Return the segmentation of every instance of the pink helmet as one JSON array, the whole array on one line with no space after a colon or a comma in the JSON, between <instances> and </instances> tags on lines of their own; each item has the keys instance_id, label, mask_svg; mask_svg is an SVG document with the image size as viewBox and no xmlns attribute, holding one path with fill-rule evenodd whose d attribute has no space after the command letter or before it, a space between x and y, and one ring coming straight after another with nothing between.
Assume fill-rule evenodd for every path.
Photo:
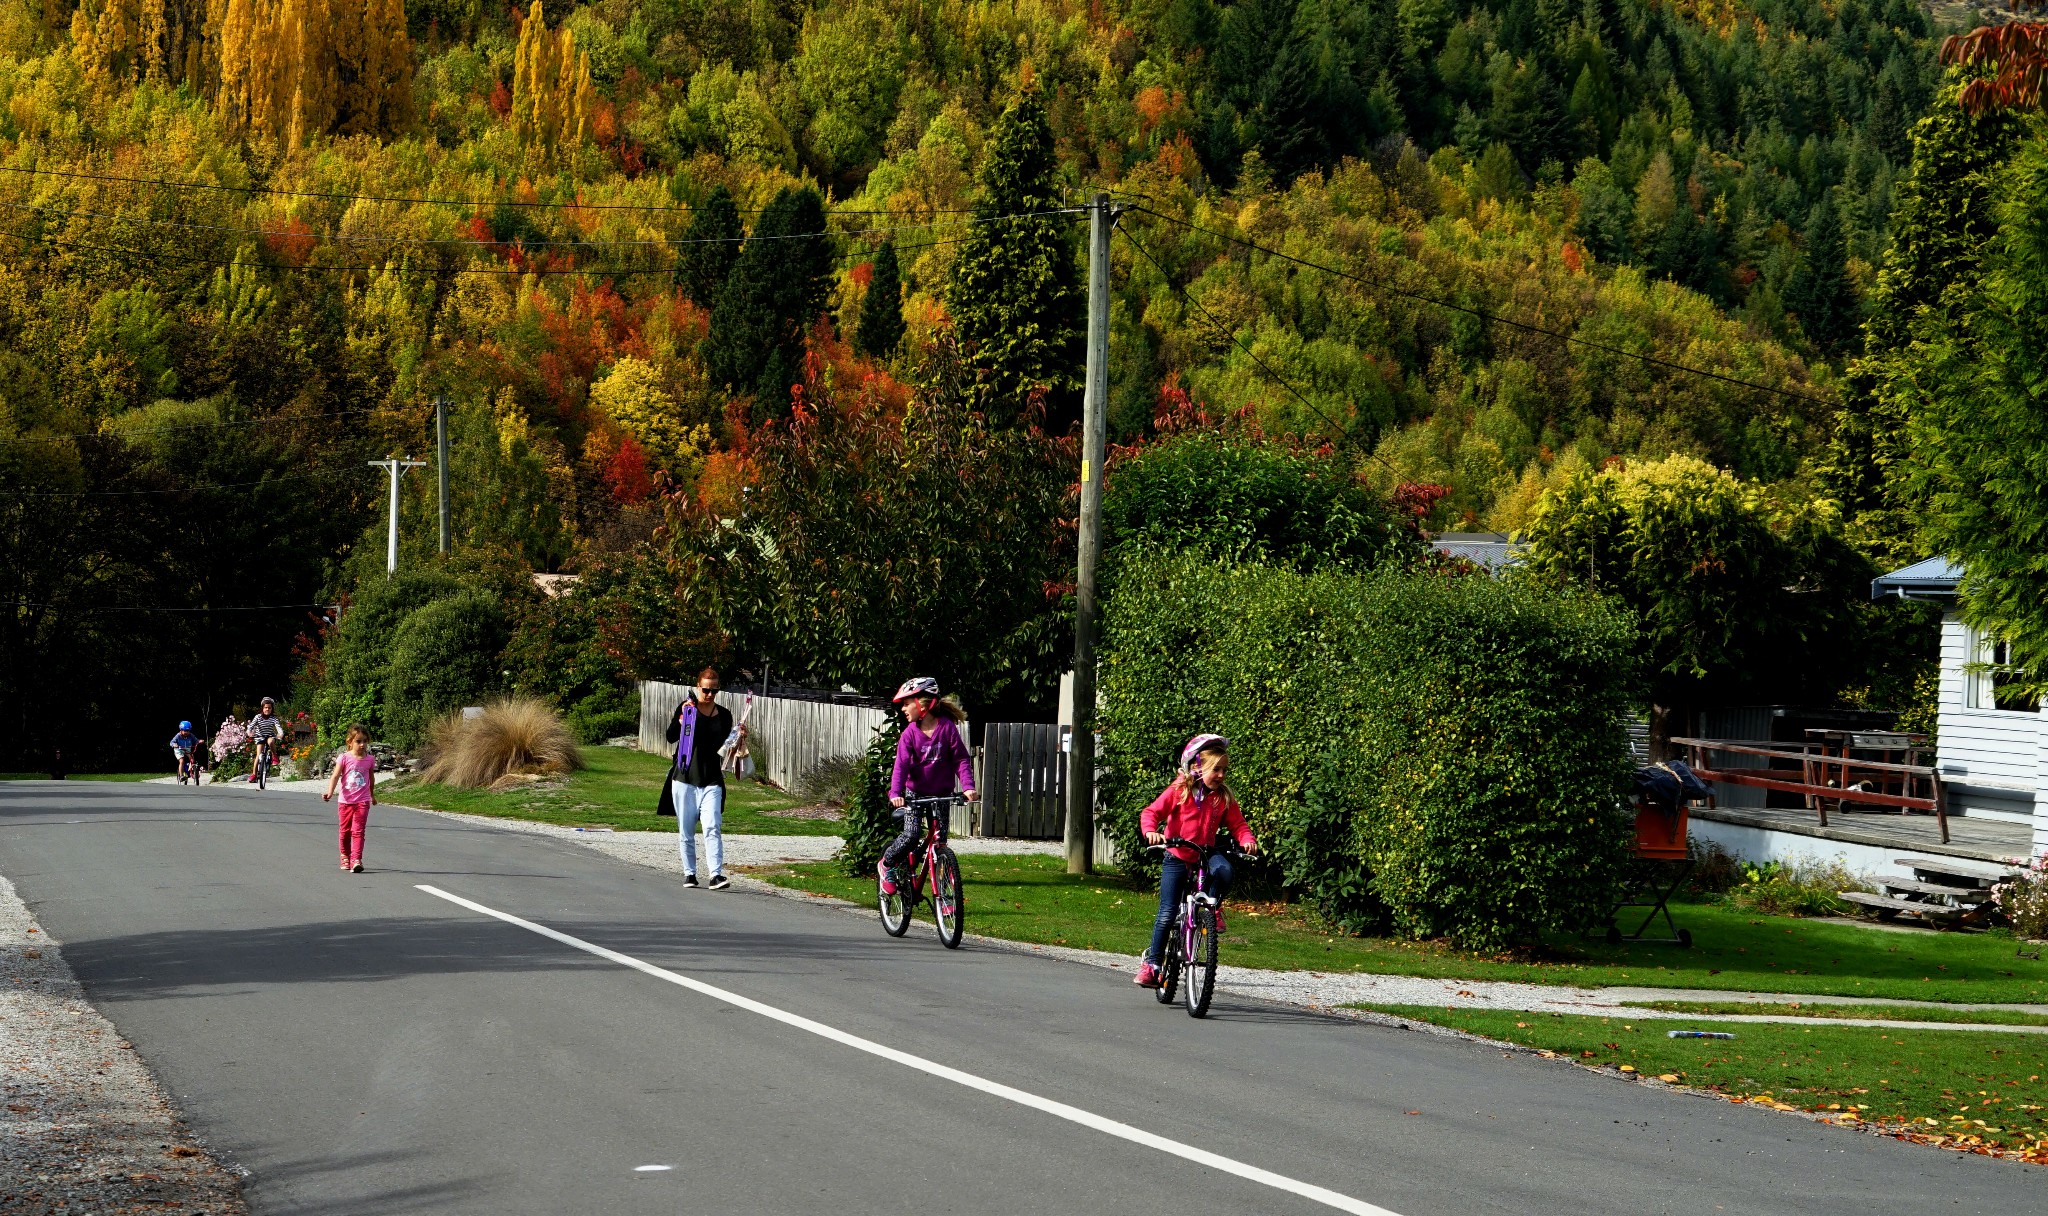
<instances>
[{"instance_id":1,"label":"pink helmet","mask_svg":"<svg viewBox=\"0 0 2048 1216\"><path fill-rule=\"evenodd\" d=\"M1205 750L1214 750L1222 752L1227 755L1230 741L1222 735L1211 733L1203 733L1195 736L1189 740L1182 750L1180 760L1180 771L1185 774L1192 772L1192 765L1196 757Z\"/></svg>"}]
</instances>

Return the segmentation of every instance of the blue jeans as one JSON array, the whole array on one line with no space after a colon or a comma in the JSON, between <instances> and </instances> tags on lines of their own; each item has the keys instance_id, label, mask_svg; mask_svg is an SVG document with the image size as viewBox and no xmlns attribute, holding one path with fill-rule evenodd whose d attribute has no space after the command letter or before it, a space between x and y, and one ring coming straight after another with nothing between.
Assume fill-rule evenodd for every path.
<instances>
[{"instance_id":1,"label":"blue jeans","mask_svg":"<svg viewBox=\"0 0 2048 1216\"><path fill-rule=\"evenodd\" d=\"M1160 904L1150 945L1144 956L1144 960L1156 964L1163 960L1169 933L1172 929L1192 876L1191 865L1169 853L1163 861L1159 888ZM1222 854L1211 854L1206 863L1206 891L1220 901L1225 895L1235 875L1230 859Z\"/></svg>"},{"instance_id":2,"label":"blue jeans","mask_svg":"<svg viewBox=\"0 0 2048 1216\"><path fill-rule=\"evenodd\" d=\"M725 789L723 785L697 787L676 780L672 785L673 800L677 812L681 855L687 874L697 874L696 832L701 817L703 826L708 864L713 875L722 873L723 850L722 837L722 812Z\"/></svg>"}]
</instances>

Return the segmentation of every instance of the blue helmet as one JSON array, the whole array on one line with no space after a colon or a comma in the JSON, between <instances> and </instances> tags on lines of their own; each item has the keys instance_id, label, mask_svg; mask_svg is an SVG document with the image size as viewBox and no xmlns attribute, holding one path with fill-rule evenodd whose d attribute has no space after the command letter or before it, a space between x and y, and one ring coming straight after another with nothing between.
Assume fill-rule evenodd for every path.
<instances>
[{"instance_id":1,"label":"blue helmet","mask_svg":"<svg viewBox=\"0 0 2048 1216\"><path fill-rule=\"evenodd\" d=\"M192 723L188 720L181 720L179 727L179 731L190 731L192 728Z\"/></svg>"}]
</instances>

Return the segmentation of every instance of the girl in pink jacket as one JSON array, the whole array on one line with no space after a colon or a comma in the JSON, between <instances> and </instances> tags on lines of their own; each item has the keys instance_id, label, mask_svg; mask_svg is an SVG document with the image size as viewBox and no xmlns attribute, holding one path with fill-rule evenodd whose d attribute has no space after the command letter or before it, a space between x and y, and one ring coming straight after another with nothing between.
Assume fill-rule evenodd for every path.
<instances>
[{"instance_id":1,"label":"girl in pink jacket","mask_svg":"<svg viewBox=\"0 0 2048 1216\"><path fill-rule=\"evenodd\" d=\"M1228 830L1245 853L1256 853L1258 843L1244 820L1240 806L1225 784L1228 767L1228 740L1218 734L1198 734L1182 749L1180 775L1141 814L1140 827L1147 844L1164 845L1170 837L1209 846L1223 830ZM1134 982L1142 987L1154 988L1160 984L1158 964L1164 953L1168 934L1200 855L1192 848L1170 845L1163 861L1159 888L1160 902L1153 935ZM1205 866L1207 890L1222 900L1234 876L1229 856L1211 852Z\"/></svg>"}]
</instances>

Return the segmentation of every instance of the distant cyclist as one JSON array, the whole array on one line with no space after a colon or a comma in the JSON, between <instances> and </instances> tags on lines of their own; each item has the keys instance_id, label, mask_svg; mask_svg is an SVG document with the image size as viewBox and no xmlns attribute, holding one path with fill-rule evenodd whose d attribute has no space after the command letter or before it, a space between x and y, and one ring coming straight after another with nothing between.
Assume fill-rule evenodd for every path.
<instances>
[{"instance_id":1,"label":"distant cyclist","mask_svg":"<svg viewBox=\"0 0 2048 1216\"><path fill-rule=\"evenodd\" d=\"M176 772L181 784L189 776L196 779L198 775L198 767L195 761L195 754L200 742L189 720L179 722L178 730L169 743L176 758Z\"/></svg>"},{"instance_id":2,"label":"distant cyclist","mask_svg":"<svg viewBox=\"0 0 2048 1216\"><path fill-rule=\"evenodd\" d=\"M275 712L276 706L273 698L265 697L261 701L260 713L249 721L247 729L248 738L256 743L260 758L267 759L270 765L275 766L277 759L277 743L285 735L285 725Z\"/></svg>"},{"instance_id":3,"label":"distant cyclist","mask_svg":"<svg viewBox=\"0 0 2048 1216\"><path fill-rule=\"evenodd\" d=\"M955 702L941 699L938 682L930 677L915 677L902 683L893 700L904 708L908 721L900 737L890 787L891 802L904 822L902 831L884 852L879 868L883 893L895 893L894 871L921 838L923 813L917 808L905 809L907 799L950 796L957 781L970 801L976 800L971 755L957 728L963 713ZM933 816L942 843L947 830L946 816Z\"/></svg>"}]
</instances>

